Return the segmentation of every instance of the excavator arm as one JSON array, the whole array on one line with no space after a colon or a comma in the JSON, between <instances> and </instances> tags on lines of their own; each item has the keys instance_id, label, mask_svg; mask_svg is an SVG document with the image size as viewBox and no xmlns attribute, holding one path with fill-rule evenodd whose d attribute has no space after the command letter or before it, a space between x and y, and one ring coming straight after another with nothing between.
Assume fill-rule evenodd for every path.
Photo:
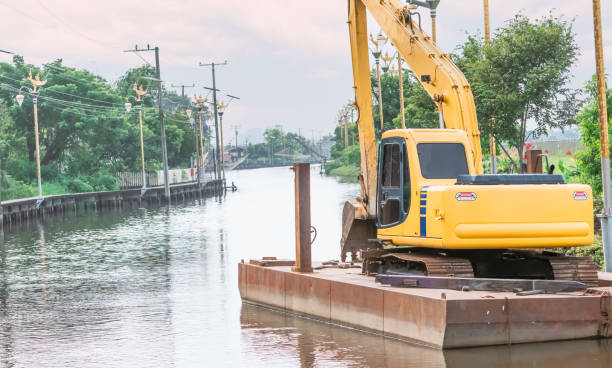
<instances>
[{"instance_id":1,"label":"excavator arm","mask_svg":"<svg viewBox=\"0 0 612 368\"><path fill-rule=\"evenodd\" d=\"M384 32L389 38L438 107L440 114L441 127L466 130L471 147L476 174L483 174L480 140L475 106L471 89L464 75L445 53L438 49L429 36L425 34L408 6L402 6L398 0L348 0L349 29L354 81L355 98L358 114L358 125L361 154L361 173L362 195L355 201L346 203L343 212L343 229L341 245L341 254L344 259L346 253L368 247L367 239L375 238L376 230L374 220L376 214L377 162L375 135L372 111L372 101L366 11L368 10Z\"/></svg>"}]
</instances>

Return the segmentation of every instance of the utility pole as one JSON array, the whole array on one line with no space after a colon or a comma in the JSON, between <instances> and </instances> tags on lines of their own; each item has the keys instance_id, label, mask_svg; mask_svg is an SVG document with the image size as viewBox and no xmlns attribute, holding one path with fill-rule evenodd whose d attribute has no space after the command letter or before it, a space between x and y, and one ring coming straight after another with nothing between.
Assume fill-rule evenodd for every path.
<instances>
[{"instance_id":1,"label":"utility pole","mask_svg":"<svg viewBox=\"0 0 612 368\"><path fill-rule=\"evenodd\" d=\"M611 187L608 128L606 93L606 86L604 66L604 57L602 43L601 14L600 0L593 0L593 17L597 82L600 136L601 163L602 175L603 207L602 212L599 216L602 228L602 239L604 254L605 271L609 272L612 271L612 234L610 220L612 219L611 192Z\"/></svg>"},{"instance_id":2,"label":"utility pole","mask_svg":"<svg viewBox=\"0 0 612 368\"><path fill-rule=\"evenodd\" d=\"M176 88L180 87L181 89L181 97L184 97L185 95L185 88L194 88L195 86L195 84L189 85L182 85L184 84L177 85L171 84L171 87Z\"/></svg>"},{"instance_id":3,"label":"utility pole","mask_svg":"<svg viewBox=\"0 0 612 368\"><path fill-rule=\"evenodd\" d=\"M221 172L220 161L218 156L220 151L219 146L220 142L219 141L219 121L217 101L217 94L215 72L215 66L222 65L227 65L227 60L222 63L218 63L212 62L208 64L201 63L200 61L199 66L212 66L212 79L213 85L212 89L213 93L213 104L215 124L216 142L217 162L216 166L216 170L217 178L221 178Z\"/></svg>"},{"instance_id":4,"label":"utility pole","mask_svg":"<svg viewBox=\"0 0 612 368\"><path fill-rule=\"evenodd\" d=\"M490 45L490 28L489 11L489 7L488 0L483 0L484 16L484 25L485 41L485 45ZM496 160L496 146L495 139L492 134L489 135L490 153L490 161L491 173L496 174L497 169Z\"/></svg>"},{"instance_id":5,"label":"utility pole","mask_svg":"<svg viewBox=\"0 0 612 368\"><path fill-rule=\"evenodd\" d=\"M162 85L159 58L159 46L152 49L147 44L147 49L138 49L137 44L133 50L124 50L124 52L144 52L155 51L155 59L156 77L158 93L157 99L158 101L158 107L161 135L162 157L164 168L164 181L165 189L164 194L169 204L171 200L170 195L169 180L168 169L167 148L165 126L162 105Z\"/></svg>"}]
</instances>

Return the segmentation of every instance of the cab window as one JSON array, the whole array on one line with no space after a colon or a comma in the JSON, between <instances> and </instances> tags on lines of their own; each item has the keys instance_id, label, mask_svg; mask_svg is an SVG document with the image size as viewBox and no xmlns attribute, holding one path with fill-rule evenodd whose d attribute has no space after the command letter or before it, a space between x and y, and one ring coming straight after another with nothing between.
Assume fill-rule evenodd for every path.
<instances>
[{"instance_id":1,"label":"cab window","mask_svg":"<svg viewBox=\"0 0 612 368\"><path fill-rule=\"evenodd\" d=\"M465 174L469 174L465 149L464 145L460 143L418 143L417 149L422 176L427 179L455 179L460 175Z\"/></svg>"}]
</instances>

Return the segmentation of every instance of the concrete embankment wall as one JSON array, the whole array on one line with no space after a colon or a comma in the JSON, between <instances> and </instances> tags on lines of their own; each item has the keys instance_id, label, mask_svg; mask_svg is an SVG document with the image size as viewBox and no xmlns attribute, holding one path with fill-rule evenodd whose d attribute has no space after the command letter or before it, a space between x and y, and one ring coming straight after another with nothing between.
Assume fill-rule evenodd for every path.
<instances>
[{"instance_id":1,"label":"concrete embankment wall","mask_svg":"<svg viewBox=\"0 0 612 368\"><path fill-rule=\"evenodd\" d=\"M9 224L25 222L48 215L61 215L71 212L77 213L81 211L129 207L167 203L168 199L164 193L164 186L159 187L147 188L146 192L141 193L141 189L132 189L112 191L79 193L44 196L42 202L36 197L12 200L2 202L2 214L0 215L2 224ZM190 199L221 194L224 190L223 180L212 180L198 185L196 182L170 185L170 203L179 202Z\"/></svg>"}]
</instances>

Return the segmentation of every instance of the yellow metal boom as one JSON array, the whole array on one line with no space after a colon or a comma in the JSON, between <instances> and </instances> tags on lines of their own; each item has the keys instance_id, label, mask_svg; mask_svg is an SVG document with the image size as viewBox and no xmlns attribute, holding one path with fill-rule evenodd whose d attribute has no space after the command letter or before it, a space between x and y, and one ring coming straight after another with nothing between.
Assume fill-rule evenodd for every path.
<instances>
[{"instance_id":1,"label":"yellow metal boom","mask_svg":"<svg viewBox=\"0 0 612 368\"><path fill-rule=\"evenodd\" d=\"M419 24L411 19L409 6L402 6L398 0L349 0L349 27L355 89L355 99L359 113L358 124L361 149L362 168L365 205L368 217L372 219L375 215L375 205L377 176L376 169L376 150L374 128L372 113L372 99L368 45L367 40L366 8L392 42L418 79L437 105L441 113L444 128L466 130L472 153L475 174L483 174L480 136L472 91L464 75L445 53L438 49L434 42L420 29Z\"/></svg>"}]
</instances>

